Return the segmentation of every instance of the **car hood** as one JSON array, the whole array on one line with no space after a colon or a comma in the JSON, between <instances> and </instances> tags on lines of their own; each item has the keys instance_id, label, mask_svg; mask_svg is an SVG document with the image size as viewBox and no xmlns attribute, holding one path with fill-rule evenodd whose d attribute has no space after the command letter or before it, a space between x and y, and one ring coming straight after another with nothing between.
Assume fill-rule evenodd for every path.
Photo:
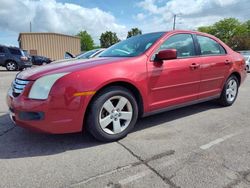
<instances>
[{"instance_id":1,"label":"car hood","mask_svg":"<svg viewBox=\"0 0 250 188\"><path fill-rule=\"evenodd\" d=\"M66 62L54 63L29 69L26 70L19 73L18 73L17 77L18 79L29 80L35 80L43 76L52 74L63 73L69 73L81 70L87 69L92 67L99 66L110 63L119 62L128 58L107 57L103 58L87 59L86 60L82 59L78 60L69 60Z\"/></svg>"}]
</instances>

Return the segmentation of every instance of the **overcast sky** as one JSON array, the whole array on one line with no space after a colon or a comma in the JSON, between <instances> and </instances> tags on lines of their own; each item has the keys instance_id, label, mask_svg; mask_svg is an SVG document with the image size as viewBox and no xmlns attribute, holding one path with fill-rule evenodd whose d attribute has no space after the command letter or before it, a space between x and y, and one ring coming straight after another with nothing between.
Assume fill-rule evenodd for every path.
<instances>
[{"instance_id":1,"label":"overcast sky","mask_svg":"<svg viewBox=\"0 0 250 188\"><path fill-rule=\"evenodd\" d=\"M75 35L81 30L86 30L92 35L97 45L99 42L100 33L110 30L116 32L121 40L127 37L127 31L133 27L137 27L141 29L143 33L155 31L161 31L170 30L173 25L173 15L177 14L177 20L176 25L177 29L195 29L200 26L211 24L221 19L231 17L237 18L241 21L250 20L250 4L248 0L0 0L0 44L13 45L18 45L17 40L19 32L29 32L29 23L32 22L32 32L54 32Z\"/></svg>"}]
</instances>

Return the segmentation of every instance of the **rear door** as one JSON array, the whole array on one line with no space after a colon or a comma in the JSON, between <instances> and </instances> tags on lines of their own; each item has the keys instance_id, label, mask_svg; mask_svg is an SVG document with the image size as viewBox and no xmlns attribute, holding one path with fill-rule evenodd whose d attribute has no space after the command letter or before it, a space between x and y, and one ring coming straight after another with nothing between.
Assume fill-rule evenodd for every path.
<instances>
[{"instance_id":1,"label":"rear door","mask_svg":"<svg viewBox=\"0 0 250 188\"><path fill-rule=\"evenodd\" d=\"M201 75L200 94L200 98L213 97L211 96L219 95L227 72L228 72L232 65L230 57L227 55L226 51L218 42L211 38L206 36L198 35L197 36L197 40L200 50L200 63Z\"/></svg>"},{"instance_id":2,"label":"rear door","mask_svg":"<svg viewBox=\"0 0 250 188\"><path fill-rule=\"evenodd\" d=\"M150 110L155 110L180 104L192 101L198 99L200 78L199 59L197 58L194 43L193 38L191 34L176 34L166 39L155 53L155 55L158 51L166 49L177 49L177 59L169 60L164 60L163 62L159 63L152 58L152 62L148 62L148 73L150 93L149 97L150 101Z\"/></svg>"}]
</instances>

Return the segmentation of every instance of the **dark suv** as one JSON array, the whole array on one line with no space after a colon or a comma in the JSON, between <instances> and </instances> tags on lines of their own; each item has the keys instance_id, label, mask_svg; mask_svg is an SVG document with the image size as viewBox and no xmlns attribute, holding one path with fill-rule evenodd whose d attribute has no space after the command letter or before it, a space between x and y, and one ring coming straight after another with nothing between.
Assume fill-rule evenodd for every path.
<instances>
[{"instance_id":1,"label":"dark suv","mask_svg":"<svg viewBox=\"0 0 250 188\"><path fill-rule=\"evenodd\" d=\"M6 67L7 70L11 71L18 70L22 70L25 68L30 67L32 66L32 62L30 60L27 56L25 56L24 52L20 49L16 47L9 47L1 45L0 46L0 66Z\"/></svg>"}]
</instances>

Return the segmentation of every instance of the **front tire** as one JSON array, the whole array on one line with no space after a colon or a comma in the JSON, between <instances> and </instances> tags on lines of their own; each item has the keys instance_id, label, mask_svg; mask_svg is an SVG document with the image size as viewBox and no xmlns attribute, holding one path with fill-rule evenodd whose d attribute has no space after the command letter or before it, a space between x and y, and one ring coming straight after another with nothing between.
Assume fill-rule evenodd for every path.
<instances>
[{"instance_id":1,"label":"front tire","mask_svg":"<svg viewBox=\"0 0 250 188\"><path fill-rule=\"evenodd\" d=\"M229 77L224 86L219 101L222 106L230 106L234 103L236 99L238 94L239 82L239 81L236 76L233 75Z\"/></svg>"},{"instance_id":2,"label":"front tire","mask_svg":"<svg viewBox=\"0 0 250 188\"><path fill-rule=\"evenodd\" d=\"M128 89L122 87L116 86L111 87L107 88L102 91L95 97L93 101L90 105L89 111L87 119L87 128L92 135L98 140L108 142L117 140L122 138L126 136L133 128L137 120L138 116L138 106L134 96Z\"/></svg>"},{"instance_id":3,"label":"front tire","mask_svg":"<svg viewBox=\"0 0 250 188\"><path fill-rule=\"evenodd\" d=\"M10 61L6 63L6 69L9 71L14 71L18 70L18 68L17 63L13 61Z\"/></svg>"}]
</instances>

